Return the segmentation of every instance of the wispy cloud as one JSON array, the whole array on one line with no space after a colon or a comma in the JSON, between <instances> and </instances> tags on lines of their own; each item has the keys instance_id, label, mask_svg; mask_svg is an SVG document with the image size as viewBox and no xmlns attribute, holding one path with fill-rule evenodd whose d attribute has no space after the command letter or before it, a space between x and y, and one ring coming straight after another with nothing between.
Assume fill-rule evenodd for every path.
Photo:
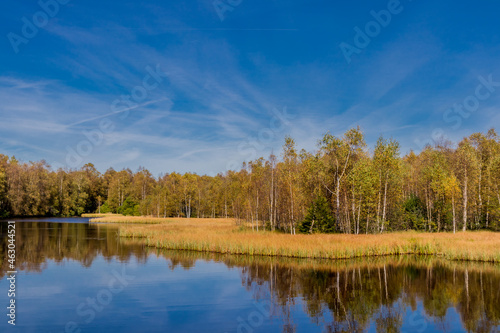
<instances>
[{"instance_id":1,"label":"wispy cloud","mask_svg":"<svg viewBox=\"0 0 500 333\"><path fill-rule=\"evenodd\" d=\"M352 33L353 24L366 21L366 15L373 6L369 1L339 7L335 3L309 6L284 1L244 4L229 18L221 23L210 2L187 4L124 1L112 11L102 11L94 2L72 3L55 19L18 55L1 54L0 99L0 152L26 160L46 159L63 165L68 149L87 139L83 131L97 130L102 119L111 120L115 128L81 163L92 162L103 171L110 166L116 168L145 166L155 173L176 171L216 172L225 171L228 161L242 162L249 157L238 150L240 144L258 136L260 131L269 126L273 108L287 108L295 117L259 154L279 153L285 135L292 134L300 148L315 149L317 141L327 130L338 136L350 127L361 125L370 144L381 134L399 139L404 149L417 148L413 139L427 136L428 129L443 126L442 115L446 108L468 95L478 75L493 73L500 82L500 68L496 61L500 50L494 17L485 12L467 24L456 19L455 7L451 1L438 4L449 13L436 19L433 15L437 5L420 2L407 10L375 39L350 66L338 52L338 42ZM113 101L131 93L132 89L143 84L146 66L157 66L168 75L143 101L120 112L110 108ZM473 130L484 130L495 117L499 96L494 96L458 131L449 134L455 138ZM19 27L4 11L4 22L12 31ZM480 34L470 35L470 23ZM482 7L478 3L471 11Z\"/></svg>"}]
</instances>

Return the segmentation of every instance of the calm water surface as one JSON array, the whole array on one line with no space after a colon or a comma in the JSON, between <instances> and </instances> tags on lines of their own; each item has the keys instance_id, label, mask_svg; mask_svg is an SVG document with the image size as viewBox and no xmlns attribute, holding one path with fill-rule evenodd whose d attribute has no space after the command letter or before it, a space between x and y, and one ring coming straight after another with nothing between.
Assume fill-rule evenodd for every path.
<instances>
[{"instance_id":1,"label":"calm water surface","mask_svg":"<svg viewBox=\"0 0 500 333\"><path fill-rule=\"evenodd\" d=\"M17 259L16 302L17 308L16 331L25 332L498 332L500 328L500 265L449 262L431 258L405 257L347 261L319 261L219 255L174 251L158 251L146 248L136 241L118 239L114 228L103 225L88 225L86 219L36 219L16 222ZM7 322L8 289L6 252L7 246L7 223L0 222L1 245L0 300L3 309L0 318L0 332L15 331Z\"/></svg>"}]
</instances>

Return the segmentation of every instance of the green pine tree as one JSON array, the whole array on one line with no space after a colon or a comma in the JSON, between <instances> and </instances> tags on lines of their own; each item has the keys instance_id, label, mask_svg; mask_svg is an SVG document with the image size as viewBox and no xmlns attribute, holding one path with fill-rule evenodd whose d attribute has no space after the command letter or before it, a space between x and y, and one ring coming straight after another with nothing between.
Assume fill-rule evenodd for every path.
<instances>
[{"instance_id":1,"label":"green pine tree","mask_svg":"<svg viewBox=\"0 0 500 333\"><path fill-rule=\"evenodd\" d=\"M335 231L335 222L329 205L327 199L323 196L319 196L313 203L309 209L307 214L303 221L299 224L299 231L303 233L310 233L319 232L326 233Z\"/></svg>"}]
</instances>

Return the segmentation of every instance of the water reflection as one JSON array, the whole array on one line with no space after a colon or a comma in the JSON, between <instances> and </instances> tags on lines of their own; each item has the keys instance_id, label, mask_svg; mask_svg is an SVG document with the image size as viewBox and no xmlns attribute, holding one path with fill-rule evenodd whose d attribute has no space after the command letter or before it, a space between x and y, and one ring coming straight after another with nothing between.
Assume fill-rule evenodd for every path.
<instances>
[{"instance_id":1,"label":"water reflection","mask_svg":"<svg viewBox=\"0 0 500 333\"><path fill-rule=\"evenodd\" d=\"M163 251L147 248L135 241L117 239L116 230L110 227L97 225L39 222L17 223L16 232L18 270L42 272L46 267L47 261L63 262L68 259L77 261L86 267L91 267L96 257L127 262L133 257L147 267L148 256L152 254L167 259L168 269L190 271L200 260L206 263L221 262L230 269L239 270L242 285L262 307L268 307L270 316L240 323L235 331L248 332L258 332L262 322L274 318L280 320L283 333L298 331L300 316L304 314L326 332L360 332L364 331L395 332L454 331L458 327L461 331L478 332L497 332L500 324L500 266L492 264L452 262L429 257L386 257L343 261L282 259L267 257L235 256L193 252ZM6 224L0 222L0 252L1 263L0 278L7 272L6 251L7 247ZM461 323L455 323L457 317Z\"/></svg>"},{"instance_id":2,"label":"water reflection","mask_svg":"<svg viewBox=\"0 0 500 333\"><path fill-rule=\"evenodd\" d=\"M16 269L22 271L41 272L44 268L48 259L60 262L69 259L79 261L84 267L90 267L97 256L102 255L106 260L117 259L123 261L129 260L131 256L136 256L139 260L146 261L147 253L142 245L136 244L123 244L117 237L117 229L80 223L63 223L24 221L16 223ZM0 267L0 279L8 271L7 252L7 223L0 223Z\"/></svg>"},{"instance_id":3,"label":"water reflection","mask_svg":"<svg viewBox=\"0 0 500 333\"><path fill-rule=\"evenodd\" d=\"M243 285L253 294L255 299L264 299L268 296L272 300L273 314L281 316L284 322L283 332L295 331L291 310L299 298L302 302L304 310L313 321L324 326L326 332L361 332L367 330L372 326L378 332L401 332L404 318L408 313L407 309L411 309L408 331L422 332L431 330L427 323L433 322L438 331L450 331L449 318L450 311L456 311L460 316L463 328L470 332L497 332L500 324L500 266L492 264L452 262L429 257L390 257L343 261L320 261L281 259L261 257L231 256L186 252L164 251L158 253L170 259L172 263L186 267L192 266L197 259L222 261L229 267L240 267ZM417 308L420 301L423 305L423 310L420 314Z\"/></svg>"}]
</instances>

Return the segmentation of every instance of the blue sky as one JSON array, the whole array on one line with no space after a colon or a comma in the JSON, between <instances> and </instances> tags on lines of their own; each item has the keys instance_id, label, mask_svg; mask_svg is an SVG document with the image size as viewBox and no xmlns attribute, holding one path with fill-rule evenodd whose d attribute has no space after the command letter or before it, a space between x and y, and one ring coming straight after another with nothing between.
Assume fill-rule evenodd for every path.
<instances>
[{"instance_id":1,"label":"blue sky","mask_svg":"<svg viewBox=\"0 0 500 333\"><path fill-rule=\"evenodd\" d=\"M41 0L51 5L44 10L35 0L1 4L0 85L0 152L25 161L44 159L55 167L79 167L88 161L94 163L99 170L146 167L156 175L171 171L214 174L238 167L242 161L279 152L285 135L294 137L299 148L314 150L318 139L328 131L339 136L350 127L360 125L370 146L382 135L399 139L404 154L411 149L418 151L441 134L455 141L473 132L484 131L499 124L500 88L493 83L486 87L484 81L500 82L500 24L497 18L500 4L493 1L458 2L454 1L335 1L219 0L217 10L213 0L185 1L69 1ZM348 63L340 45L348 45L358 48ZM458 112L449 108L468 102L471 112ZM355 38L357 26L365 35L361 45ZM381 15L384 24L376 23L372 11ZM151 72L161 71L156 81ZM483 98L474 98L478 88Z\"/></svg>"}]
</instances>

